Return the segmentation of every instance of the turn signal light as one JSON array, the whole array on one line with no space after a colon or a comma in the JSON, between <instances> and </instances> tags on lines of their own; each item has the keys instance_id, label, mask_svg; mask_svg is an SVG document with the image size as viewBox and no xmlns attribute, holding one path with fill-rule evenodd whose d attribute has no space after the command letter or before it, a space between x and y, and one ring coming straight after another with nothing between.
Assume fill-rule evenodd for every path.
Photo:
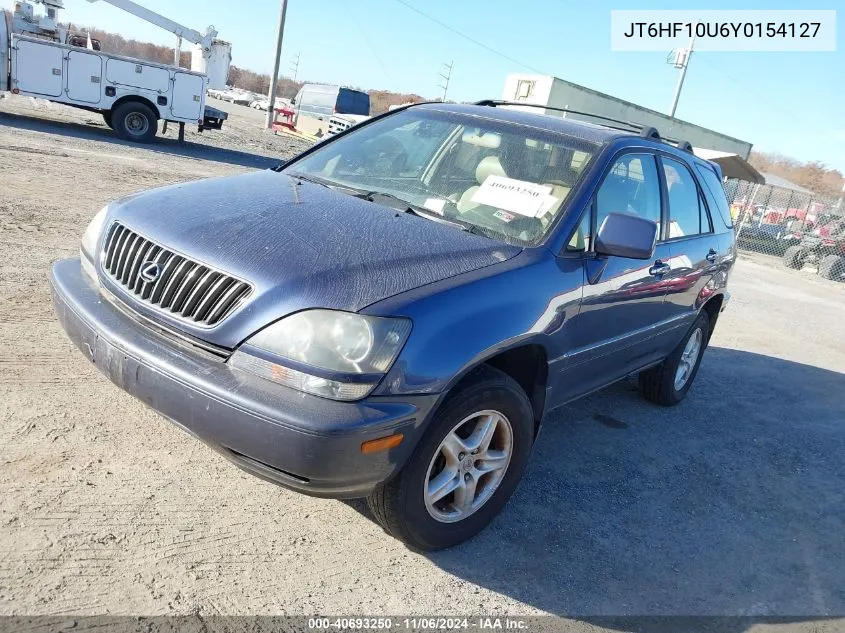
<instances>
[{"instance_id":1,"label":"turn signal light","mask_svg":"<svg viewBox=\"0 0 845 633\"><path fill-rule=\"evenodd\" d=\"M364 442L361 446L361 452L365 454L369 454L389 449L398 446L402 441L404 436L400 433L397 433L390 436Z\"/></svg>"}]
</instances>

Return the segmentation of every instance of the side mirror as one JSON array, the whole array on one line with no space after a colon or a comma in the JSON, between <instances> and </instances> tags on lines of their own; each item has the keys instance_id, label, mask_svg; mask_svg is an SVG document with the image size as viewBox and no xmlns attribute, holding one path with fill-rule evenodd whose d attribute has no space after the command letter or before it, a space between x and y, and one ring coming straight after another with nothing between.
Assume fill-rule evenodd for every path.
<instances>
[{"instance_id":1,"label":"side mirror","mask_svg":"<svg viewBox=\"0 0 845 633\"><path fill-rule=\"evenodd\" d=\"M644 260L649 259L653 256L658 233L658 224L652 221L632 215L617 213L610 213L605 218L597 233L594 250L598 255L613 256Z\"/></svg>"}]
</instances>

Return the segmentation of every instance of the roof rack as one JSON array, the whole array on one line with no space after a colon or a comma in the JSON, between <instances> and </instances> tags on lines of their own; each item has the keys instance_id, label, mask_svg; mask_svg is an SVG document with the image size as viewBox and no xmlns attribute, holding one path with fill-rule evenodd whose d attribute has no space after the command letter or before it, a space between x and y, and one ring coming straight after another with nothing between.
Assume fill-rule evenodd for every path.
<instances>
[{"instance_id":1,"label":"roof rack","mask_svg":"<svg viewBox=\"0 0 845 633\"><path fill-rule=\"evenodd\" d=\"M520 102L487 99L476 102L474 105L491 107L504 106L526 106L590 117L615 124L602 126L617 130L638 132L640 137L659 142L664 142L675 145L680 150L693 154L693 146L687 141L674 139L661 136L658 130L654 127L592 113L565 108Z\"/></svg>"}]
</instances>

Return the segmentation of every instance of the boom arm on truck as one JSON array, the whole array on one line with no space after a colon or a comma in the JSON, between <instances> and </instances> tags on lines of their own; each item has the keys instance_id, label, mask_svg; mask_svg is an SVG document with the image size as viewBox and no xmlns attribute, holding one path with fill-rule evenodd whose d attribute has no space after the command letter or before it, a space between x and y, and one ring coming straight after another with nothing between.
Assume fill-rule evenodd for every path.
<instances>
[{"instance_id":1,"label":"boom arm on truck","mask_svg":"<svg viewBox=\"0 0 845 633\"><path fill-rule=\"evenodd\" d=\"M202 45L204 57L210 56L213 40L217 33L213 26L209 26L204 34L184 26L136 3L131 0L101 0L107 3L175 34L178 39L175 56L175 62L178 66L182 39ZM100 0L87 0L92 3Z\"/></svg>"}]
</instances>

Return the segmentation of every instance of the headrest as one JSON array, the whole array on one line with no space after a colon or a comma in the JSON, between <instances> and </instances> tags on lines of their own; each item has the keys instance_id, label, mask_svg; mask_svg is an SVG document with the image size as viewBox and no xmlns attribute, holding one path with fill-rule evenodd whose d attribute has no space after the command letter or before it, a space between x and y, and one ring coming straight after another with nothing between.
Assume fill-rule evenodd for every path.
<instances>
[{"instance_id":1,"label":"headrest","mask_svg":"<svg viewBox=\"0 0 845 633\"><path fill-rule=\"evenodd\" d=\"M478 183L482 185L489 175L505 177L507 176L497 156L488 156L480 161L475 173Z\"/></svg>"},{"instance_id":2,"label":"headrest","mask_svg":"<svg viewBox=\"0 0 845 633\"><path fill-rule=\"evenodd\" d=\"M567 184L571 186L578 180L578 173L573 168L565 166L551 166L544 168L539 182L548 182L553 181Z\"/></svg>"},{"instance_id":3,"label":"headrest","mask_svg":"<svg viewBox=\"0 0 845 633\"><path fill-rule=\"evenodd\" d=\"M481 133L477 130L468 130L462 134L462 142L489 149L498 149L501 143L501 135L494 133Z\"/></svg>"}]
</instances>

